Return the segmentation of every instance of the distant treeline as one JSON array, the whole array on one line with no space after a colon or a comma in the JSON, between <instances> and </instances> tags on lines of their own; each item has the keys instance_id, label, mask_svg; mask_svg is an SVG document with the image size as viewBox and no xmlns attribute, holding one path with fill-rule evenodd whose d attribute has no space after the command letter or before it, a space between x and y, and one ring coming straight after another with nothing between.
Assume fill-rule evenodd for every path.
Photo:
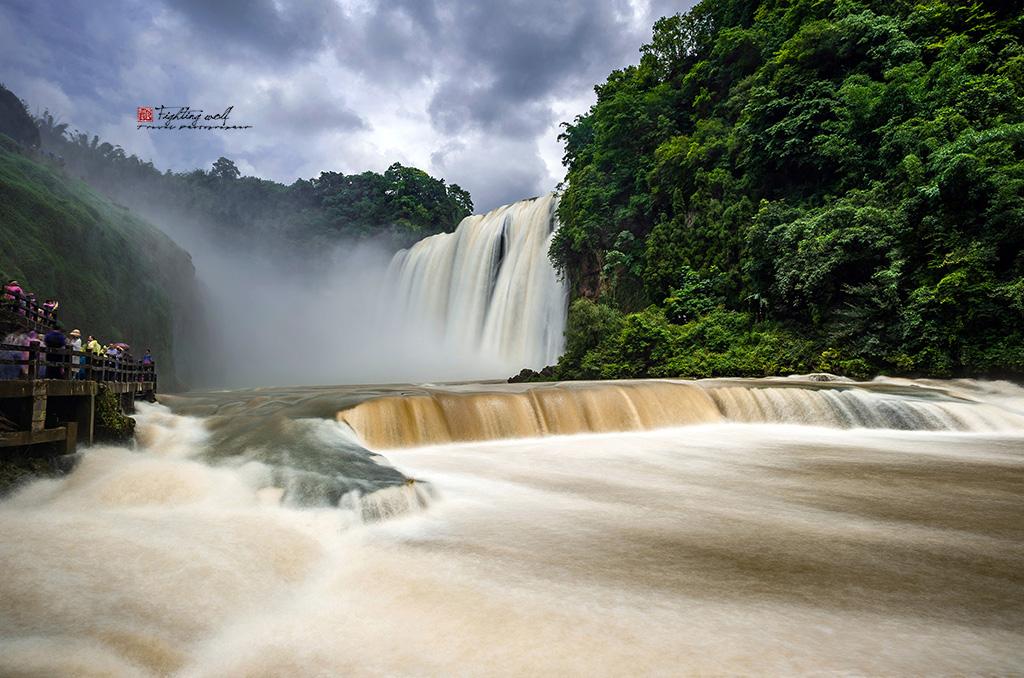
<instances>
[{"instance_id":1,"label":"distant treeline","mask_svg":"<svg viewBox=\"0 0 1024 678\"><path fill-rule=\"evenodd\" d=\"M61 157L66 170L115 200L144 213L160 225L159 215L195 222L210 230L212 236L227 240L282 239L306 246L370 237L384 238L395 247L404 247L427 235L452 229L474 209L470 194L458 186L430 176L424 171L394 163L382 174L370 171L348 175L336 172L322 172L316 179L300 179L289 185L242 175L233 161L221 156L208 171L198 169L187 172L160 171L152 163L126 153L121 147L81 131L71 131L67 123L59 122L47 110L37 120L43 151Z\"/></svg>"},{"instance_id":2,"label":"distant treeline","mask_svg":"<svg viewBox=\"0 0 1024 678\"><path fill-rule=\"evenodd\" d=\"M757 375L821 369L862 376L880 372L939 375L1024 374L1024 21L1020 4L933 0L704 0L686 14L659 19L638 66L615 71L598 88L594 107L564 127L568 179L559 210L561 226L550 253L569 275L578 298L570 314L569 348L558 369L559 377Z\"/></svg>"}]
</instances>

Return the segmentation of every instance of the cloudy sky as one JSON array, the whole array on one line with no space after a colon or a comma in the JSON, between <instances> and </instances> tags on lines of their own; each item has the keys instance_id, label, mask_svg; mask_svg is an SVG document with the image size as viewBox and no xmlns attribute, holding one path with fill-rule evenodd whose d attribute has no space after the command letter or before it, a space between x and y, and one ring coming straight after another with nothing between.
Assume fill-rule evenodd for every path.
<instances>
[{"instance_id":1,"label":"cloudy sky","mask_svg":"<svg viewBox=\"0 0 1024 678\"><path fill-rule=\"evenodd\" d=\"M148 0L139 2L6 0L0 3L0 80L28 103L33 114L48 109L72 127L94 133L166 169L208 168L220 154L233 158L244 173L287 182L329 171L383 170L394 161L415 165L470 190L479 211L550 190L564 177L557 124L585 111L594 100L593 87L612 70L638 61L638 50L658 17L687 9L692 0L607 0L552 2L545 0L388 0L313 0L291 3L284 0ZM187 105L213 113L233 105L232 122L254 126L233 132L136 130L136 106Z\"/></svg>"}]
</instances>

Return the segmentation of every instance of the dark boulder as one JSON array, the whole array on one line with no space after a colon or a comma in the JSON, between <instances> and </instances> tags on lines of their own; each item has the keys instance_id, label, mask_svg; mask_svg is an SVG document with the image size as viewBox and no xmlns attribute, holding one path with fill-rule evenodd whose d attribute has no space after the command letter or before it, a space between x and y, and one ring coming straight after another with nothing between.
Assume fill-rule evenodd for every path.
<instances>
[{"instance_id":1,"label":"dark boulder","mask_svg":"<svg viewBox=\"0 0 1024 678\"><path fill-rule=\"evenodd\" d=\"M531 369L525 368L517 375L508 378L508 383L524 383L553 381L557 380L556 369L554 365L545 367L539 372Z\"/></svg>"}]
</instances>

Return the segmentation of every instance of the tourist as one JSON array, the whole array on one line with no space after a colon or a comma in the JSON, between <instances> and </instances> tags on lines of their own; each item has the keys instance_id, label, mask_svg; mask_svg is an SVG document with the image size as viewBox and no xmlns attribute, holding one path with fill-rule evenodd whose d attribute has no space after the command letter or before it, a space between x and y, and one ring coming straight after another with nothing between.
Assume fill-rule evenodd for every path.
<instances>
[{"instance_id":1,"label":"tourist","mask_svg":"<svg viewBox=\"0 0 1024 678\"><path fill-rule=\"evenodd\" d=\"M18 312L20 316L25 316L25 296L22 288L17 280L13 279L4 286L4 299L10 302L12 308L21 308Z\"/></svg>"},{"instance_id":2,"label":"tourist","mask_svg":"<svg viewBox=\"0 0 1024 678\"><path fill-rule=\"evenodd\" d=\"M104 370L104 381L112 381L116 379L118 368L119 370L120 349L114 344L109 344L106 350L106 355L110 364L111 364L112 370Z\"/></svg>"},{"instance_id":3,"label":"tourist","mask_svg":"<svg viewBox=\"0 0 1024 678\"><path fill-rule=\"evenodd\" d=\"M82 352L82 343L80 331L77 329L73 329L69 336L70 341L68 346L75 352ZM76 369L72 368L73 372L72 376L76 379L80 380L84 379L85 373L84 368ZM77 365L84 364L84 358L77 356L71 356L69 362L73 365Z\"/></svg>"},{"instance_id":4,"label":"tourist","mask_svg":"<svg viewBox=\"0 0 1024 678\"><path fill-rule=\"evenodd\" d=\"M18 281L12 278L4 287L4 299L8 301L12 301L16 302L20 300L23 295L23 291Z\"/></svg>"},{"instance_id":5,"label":"tourist","mask_svg":"<svg viewBox=\"0 0 1024 678\"><path fill-rule=\"evenodd\" d=\"M0 366L0 379L10 380L19 378L23 373L26 368L20 364L4 364ZM11 347L19 347L24 345L25 339L25 335L21 333L15 332L6 336L4 340L4 344ZM0 351L0 359L12 361L21 361L25 360L25 354L19 350L6 350Z\"/></svg>"},{"instance_id":6,"label":"tourist","mask_svg":"<svg viewBox=\"0 0 1024 678\"><path fill-rule=\"evenodd\" d=\"M103 356L103 350L101 344L95 339L93 335L89 335L87 338L86 350L90 353L96 356Z\"/></svg>"},{"instance_id":7,"label":"tourist","mask_svg":"<svg viewBox=\"0 0 1024 678\"><path fill-rule=\"evenodd\" d=\"M59 302L53 299L47 299L42 305L44 316L48 321L53 322L56 320L56 312L59 306Z\"/></svg>"},{"instance_id":8,"label":"tourist","mask_svg":"<svg viewBox=\"0 0 1024 678\"><path fill-rule=\"evenodd\" d=\"M130 381L128 371L132 364L132 357L130 353L130 346L123 342L117 342L113 344L117 351L116 369L121 373L115 378L119 381Z\"/></svg>"},{"instance_id":9,"label":"tourist","mask_svg":"<svg viewBox=\"0 0 1024 678\"><path fill-rule=\"evenodd\" d=\"M85 350L88 355L85 360L93 367L89 377L95 381L98 377L102 380L102 370L98 374L96 368L102 365L103 348L96 338L92 335L88 335Z\"/></svg>"},{"instance_id":10,"label":"tourist","mask_svg":"<svg viewBox=\"0 0 1024 678\"><path fill-rule=\"evenodd\" d=\"M143 374L140 375L139 381L146 381L148 375L154 372L155 366L155 362L149 348L146 348L141 361L143 368Z\"/></svg>"},{"instance_id":11,"label":"tourist","mask_svg":"<svg viewBox=\"0 0 1024 678\"><path fill-rule=\"evenodd\" d=\"M48 349L64 349L67 344L67 338L58 326L47 332L44 338L44 343ZM59 364L55 365L47 365L45 372L47 379L63 379L65 373L62 365ZM64 363L67 359L67 355L60 353L47 351L46 356L47 363Z\"/></svg>"},{"instance_id":12,"label":"tourist","mask_svg":"<svg viewBox=\"0 0 1024 678\"><path fill-rule=\"evenodd\" d=\"M45 367L41 365L37 367L36 374L28 375L28 362L33 356L37 360L45 357L45 353L38 350L39 346L43 343L43 337L34 329L30 329L24 336L23 346L30 347L34 345L37 350L35 352L27 351L23 353L23 358L26 362L23 368L23 375L28 376L32 379L43 378L45 371Z\"/></svg>"}]
</instances>

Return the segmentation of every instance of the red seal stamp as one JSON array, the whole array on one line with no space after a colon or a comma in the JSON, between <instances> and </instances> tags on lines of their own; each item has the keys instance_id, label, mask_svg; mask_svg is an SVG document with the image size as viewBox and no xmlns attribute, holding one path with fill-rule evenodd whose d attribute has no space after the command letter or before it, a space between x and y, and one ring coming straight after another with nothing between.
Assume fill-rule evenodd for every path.
<instances>
[{"instance_id":1,"label":"red seal stamp","mask_svg":"<svg viewBox=\"0 0 1024 678\"><path fill-rule=\"evenodd\" d=\"M144 122L153 122L153 107L137 107L137 121L141 123Z\"/></svg>"}]
</instances>

